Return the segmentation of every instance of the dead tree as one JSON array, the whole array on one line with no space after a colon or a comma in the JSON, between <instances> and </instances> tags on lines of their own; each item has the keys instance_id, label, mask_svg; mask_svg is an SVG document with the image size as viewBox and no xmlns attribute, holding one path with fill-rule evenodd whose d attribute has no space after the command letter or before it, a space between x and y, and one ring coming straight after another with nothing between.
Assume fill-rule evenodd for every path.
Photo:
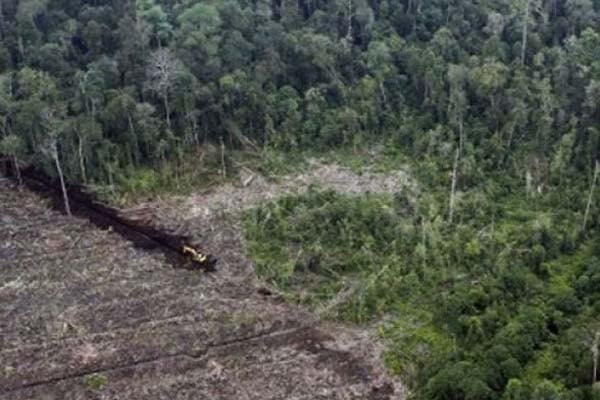
<instances>
[{"instance_id":1,"label":"dead tree","mask_svg":"<svg viewBox=\"0 0 600 400\"><path fill-rule=\"evenodd\" d=\"M58 149L58 139L59 133L58 122L53 110L49 109L43 110L43 117L45 121L47 130L46 134L46 138L41 149L42 153L49 157L53 162L58 175L63 197L65 211L67 215L72 216L71 212L67 190L62 167L60 160Z\"/></svg>"},{"instance_id":2,"label":"dead tree","mask_svg":"<svg viewBox=\"0 0 600 400\"><path fill-rule=\"evenodd\" d=\"M592 385L594 385L595 384L597 380L597 376L598 360L600 353L599 349L600 339L600 331L596 331L590 348L592 354L593 360L593 368Z\"/></svg>"},{"instance_id":3,"label":"dead tree","mask_svg":"<svg viewBox=\"0 0 600 400\"><path fill-rule=\"evenodd\" d=\"M582 227L582 231L585 231L590 210L597 181L599 169L599 165L598 161L596 161L593 179L589 194L587 203L585 211L583 224Z\"/></svg>"},{"instance_id":4,"label":"dead tree","mask_svg":"<svg viewBox=\"0 0 600 400\"><path fill-rule=\"evenodd\" d=\"M183 68L181 63L169 49L165 48L160 48L153 53L150 57L146 71L147 79L147 88L162 99L165 109L167 127L171 129L170 110L169 95L176 82L177 78L181 75Z\"/></svg>"},{"instance_id":5,"label":"dead tree","mask_svg":"<svg viewBox=\"0 0 600 400\"><path fill-rule=\"evenodd\" d=\"M53 160L56 168L59 179L60 184L64 203L65 211L67 215L71 216L70 205L63 172L59 157L58 151L57 138L53 137L48 141L47 146L48 146L47 151Z\"/></svg>"},{"instance_id":6,"label":"dead tree","mask_svg":"<svg viewBox=\"0 0 600 400\"><path fill-rule=\"evenodd\" d=\"M457 182L458 165L459 161L460 153L460 147L456 152L453 169L452 178L451 192L450 196L449 213L449 222L452 223L453 219L455 203L456 188Z\"/></svg>"}]
</instances>

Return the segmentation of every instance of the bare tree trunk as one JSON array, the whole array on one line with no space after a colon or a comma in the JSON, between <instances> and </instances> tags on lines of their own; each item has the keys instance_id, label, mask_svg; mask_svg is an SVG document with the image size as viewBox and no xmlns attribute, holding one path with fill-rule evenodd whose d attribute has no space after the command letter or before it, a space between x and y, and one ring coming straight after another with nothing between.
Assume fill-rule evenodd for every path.
<instances>
[{"instance_id":1,"label":"bare tree trunk","mask_svg":"<svg viewBox=\"0 0 600 400\"><path fill-rule=\"evenodd\" d=\"M514 124L513 123L509 123L508 140L507 138L506 149L507 153L509 151L511 147L514 134L516 128Z\"/></svg>"},{"instance_id":2,"label":"bare tree trunk","mask_svg":"<svg viewBox=\"0 0 600 400\"><path fill-rule=\"evenodd\" d=\"M170 130L171 128L170 111L168 99L168 93L165 92L163 96L165 109L166 116L166 120L167 126Z\"/></svg>"},{"instance_id":3,"label":"bare tree trunk","mask_svg":"<svg viewBox=\"0 0 600 400\"><path fill-rule=\"evenodd\" d=\"M380 79L379 84L379 86L382 98L384 104L384 108L387 108L388 104L387 99L387 97L383 83L383 79Z\"/></svg>"},{"instance_id":4,"label":"bare tree trunk","mask_svg":"<svg viewBox=\"0 0 600 400\"><path fill-rule=\"evenodd\" d=\"M22 61L23 60L25 59L24 52L24 45L22 36L19 36L18 39L18 47L19 53L21 57Z\"/></svg>"},{"instance_id":5,"label":"bare tree trunk","mask_svg":"<svg viewBox=\"0 0 600 400\"><path fill-rule=\"evenodd\" d=\"M200 143L199 138L199 134L198 129L199 131L197 119L194 117L192 117L192 126L193 138L194 144L199 145Z\"/></svg>"},{"instance_id":6,"label":"bare tree trunk","mask_svg":"<svg viewBox=\"0 0 600 400\"><path fill-rule=\"evenodd\" d=\"M140 147L138 138L135 132L134 127L131 116L128 112L128 121L129 127L131 134L134 139L135 143L135 147L134 156L136 166L138 166L140 162Z\"/></svg>"},{"instance_id":7,"label":"bare tree trunk","mask_svg":"<svg viewBox=\"0 0 600 400\"><path fill-rule=\"evenodd\" d=\"M224 180L226 178L226 174L225 155L225 146L222 138L220 139L221 155L221 160L222 168L221 173Z\"/></svg>"},{"instance_id":8,"label":"bare tree trunk","mask_svg":"<svg viewBox=\"0 0 600 400\"><path fill-rule=\"evenodd\" d=\"M596 161L593 180L590 190L585 212L584 217L584 219L582 227L582 231L585 231L586 226L589 215L590 210L597 181L599 169L599 165L598 161Z\"/></svg>"},{"instance_id":9,"label":"bare tree trunk","mask_svg":"<svg viewBox=\"0 0 600 400\"><path fill-rule=\"evenodd\" d=\"M19 166L18 161L16 154L13 153L12 156L15 171L15 175L17 179L19 186L23 186L21 185L23 184Z\"/></svg>"},{"instance_id":10,"label":"bare tree trunk","mask_svg":"<svg viewBox=\"0 0 600 400\"><path fill-rule=\"evenodd\" d=\"M527 45L528 27L529 22L530 6L530 1L532 0L527 0L526 2L525 15L523 24L522 37L521 60L521 65L524 65L525 61Z\"/></svg>"},{"instance_id":11,"label":"bare tree trunk","mask_svg":"<svg viewBox=\"0 0 600 400\"><path fill-rule=\"evenodd\" d=\"M457 149L455 158L454 163L452 178L452 182L450 199L449 210L449 222L452 223L453 219L455 202L455 198L457 181L457 173L458 165L460 154L460 149Z\"/></svg>"},{"instance_id":12,"label":"bare tree trunk","mask_svg":"<svg viewBox=\"0 0 600 400\"><path fill-rule=\"evenodd\" d=\"M354 0L347 0L348 14L348 26L346 35L346 39L348 43L348 45L350 45L352 41L352 19L353 15L352 10L352 1Z\"/></svg>"},{"instance_id":13,"label":"bare tree trunk","mask_svg":"<svg viewBox=\"0 0 600 400\"><path fill-rule=\"evenodd\" d=\"M78 152L80 171L83 183L87 183L87 178L86 173L85 162L83 152L83 141L80 135L78 135Z\"/></svg>"},{"instance_id":14,"label":"bare tree trunk","mask_svg":"<svg viewBox=\"0 0 600 400\"><path fill-rule=\"evenodd\" d=\"M464 122L463 120L464 118L461 111L461 113L459 117L459 147L460 155L462 155L464 148Z\"/></svg>"},{"instance_id":15,"label":"bare tree trunk","mask_svg":"<svg viewBox=\"0 0 600 400\"><path fill-rule=\"evenodd\" d=\"M64 202L65 210L68 216L72 215L71 213L69 201L63 173L61 165L59 160L58 153L56 146L56 142L53 145L52 153L55 163L56 168L58 173Z\"/></svg>"},{"instance_id":16,"label":"bare tree trunk","mask_svg":"<svg viewBox=\"0 0 600 400\"><path fill-rule=\"evenodd\" d=\"M592 344L591 349L592 354L593 358L593 368L592 385L594 385L597 381L597 376L598 358L600 354L599 348L600 336L600 331L596 331Z\"/></svg>"},{"instance_id":17,"label":"bare tree trunk","mask_svg":"<svg viewBox=\"0 0 600 400\"><path fill-rule=\"evenodd\" d=\"M108 175L109 186L113 195L114 195L115 192L114 187L114 175L111 161L108 161L107 165Z\"/></svg>"}]
</instances>

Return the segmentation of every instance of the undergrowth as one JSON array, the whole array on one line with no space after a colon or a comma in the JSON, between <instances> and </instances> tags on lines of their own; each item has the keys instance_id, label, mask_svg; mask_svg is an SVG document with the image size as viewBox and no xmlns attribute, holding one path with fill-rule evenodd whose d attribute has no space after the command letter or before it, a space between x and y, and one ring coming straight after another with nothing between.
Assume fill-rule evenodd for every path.
<instances>
[{"instance_id":1,"label":"undergrowth","mask_svg":"<svg viewBox=\"0 0 600 400\"><path fill-rule=\"evenodd\" d=\"M593 313L600 310L600 298L597 294L600 271L600 248L581 234L583 200L566 207L556 203L557 199L581 199L572 194L527 197L509 183L490 179L491 184L475 187L461 195L456 211L457 219L451 224L447 219L446 194L425 188L417 199L399 193L352 196L314 188L301 196L287 196L247 212L245 216L245 233L259 277L292 300L305 305L331 319L361 324L378 321L380 333L388 344L385 359L390 370L401 375L417 398L445 399L592 398L590 340L594 336ZM534 397L546 393L559 397ZM587 336L587 341L572 338Z\"/></svg>"}]
</instances>

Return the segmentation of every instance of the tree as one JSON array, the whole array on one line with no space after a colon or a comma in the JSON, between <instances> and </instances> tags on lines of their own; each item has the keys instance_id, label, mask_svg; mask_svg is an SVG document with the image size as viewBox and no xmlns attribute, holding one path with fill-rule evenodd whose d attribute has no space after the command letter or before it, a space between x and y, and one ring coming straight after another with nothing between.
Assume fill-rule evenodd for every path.
<instances>
[{"instance_id":1,"label":"tree","mask_svg":"<svg viewBox=\"0 0 600 400\"><path fill-rule=\"evenodd\" d=\"M144 134L140 132L136 129L137 122L136 117L137 103L134 97L132 88L126 88L121 90L114 90L107 93L108 100L101 117L104 126L109 129L115 132L120 132L132 158L132 163L136 166L140 166L142 161L142 148L140 143L143 139Z\"/></svg>"},{"instance_id":2,"label":"tree","mask_svg":"<svg viewBox=\"0 0 600 400\"><path fill-rule=\"evenodd\" d=\"M94 144L100 141L102 137L102 127L96 119L88 115L80 115L80 116L69 119L67 125L70 129L70 132L75 136L76 142L76 149L79 171L79 177L82 183L87 184L89 180L88 165L89 165L95 169L95 165L90 165L90 161L93 157L94 148Z\"/></svg>"},{"instance_id":3,"label":"tree","mask_svg":"<svg viewBox=\"0 0 600 400\"><path fill-rule=\"evenodd\" d=\"M598 363L600 355L600 348L599 350L600 342L600 331L598 330L594 333L594 337L592 342L590 348L592 354L593 362L592 381L592 385L596 385L597 379Z\"/></svg>"},{"instance_id":4,"label":"tree","mask_svg":"<svg viewBox=\"0 0 600 400\"><path fill-rule=\"evenodd\" d=\"M452 223L454 214L455 206L456 188L457 184L458 172L458 166L460 158L460 149L456 149L456 154L454 160L452 176L452 180L450 197L449 204L449 218L448 216L449 223Z\"/></svg>"},{"instance_id":5,"label":"tree","mask_svg":"<svg viewBox=\"0 0 600 400\"><path fill-rule=\"evenodd\" d=\"M566 9L572 23L572 34L576 34L589 27L597 26L597 22L596 15L594 11L594 4L592 0L566 0Z\"/></svg>"},{"instance_id":6,"label":"tree","mask_svg":"<svg viewBox=\"0 0 600 400\"><path fill-rule=\"evenodd\" d=\"M169 23L167 15L160 4L156 4L155 0L136 0L136 13L138 21L145 23L155 40L158 47L161 48L168 40L171 36L173 31L173 26Z\"/></svg>"},{"instance_id":7,"label":"tree","mask_svg":"<svg viewBox=\"0 0 600 400\"><path fill-rule=\"evenodd\" d=\"M468 71L463 66L455 65L450 65L448 71L447 77L449 84L450 90L448 106L448 118L451 125L457 130L459 146L459 155L463 152L465 140L464 135L464 119L467 112L468 103L467 100L465 87L468 77Z\"/></svg>"},{"instance_id":8,"label":"tree","mask_svg":"<svg viewBox=\"0 0 600 400\"><path fill-rule=\"evenodd\" d=\"M570 164L571 159L573 155L573 149L575 141L575 131L571 131L564 135L563 135L560 141L556 146L556 150L551 162L550 167L551 172L554 178L558 183L560 185Z\"/></svg>"},{"instance_id":9,"label":"tree","mask_svg":"<svg viewBox=\"0 0 600 400\"><path fill-rule=\"evenodd\" d=\"M351 46L355 41L356 34L354 28L356 26L367 32L369 31L373 23L374 17L373 12L368 3L364 0L338 0L337 7L341 12L344 17L344 21L345 29L342 29L345 33L342 39L344 45Z\"/></svg>"},{"instance_id":10,"label":"tree","mask_svg":"<svg viewBox=\"0 0 600 400\"><path fill-rule=\"evenodd\" d=\"M529 400L531 396L530 395L528 388L524 385L522 381L518 379L510 379L507 385L501 400Z\"/></svg>"},{"instance_id":11,"label":"tree","mask_svg":"<svg viewBox=\"0 0 600 400\"><path fill-rule=\"evenodd\" d=\"M540 12L541 8L541 0L512 0L511 4L514 14L520 19L521 29L521 54L520 59L521 65L524 65L526 56L529 27L534 23L536 14Z\"/></svg>"},{"instance_id":12,"label":"tree","mask_svg":"<svg viewBox=\"0 0 600 400\"><path fill-rule=\"evenodd\" d=\"M471 78L479 94L487 98L490 105L491 127L494 131L498 131L500 120L500 98L507 82L509 70L506 65L497 61L485 63L483 65L476 67L470 71Z\"/></svg>"},{"instance_id":13,"label":"tree","mask_svg":"<svg viewBox=\"0 0 600 400\"><path fill-rule=\"evenodd\" d=\"M186 9L179 14L177 20L181 26L180 30L186 34L191 34L194 32L200 32L204 35L209 35L216 32L220 28L221 20L218 10L213 4L197 3Z\"/></svg>"},{"instance_id":14,"label":"tree","mask_svg":"<svg viewBox=\"0 0 600 400\"><path fill-rule=\"evenodd\" d=\"M384 107L388 106L387 96L384 83L387 77L396 73L396 69L393 63L391 52L387 43L378 41L372 41L369 45L367 53L367 65L369 69L378 82L379 90Z\"/></svg>"},{"instance_id":15,"label":"tree","mask_svg":"<svg viewBox=\"0 0 600 400\"><path fill-rule=\"evenodd\" d=\"M19 2L16 15L16 20L18 29L17 48L19 54L22 60L26 58L26 46L32 46L38 44L42 37L41 33L37 28L35 21L35 18L41 14L46 12L49 0L24 0Z\"/></svg>"},{"instance_id":16,"label":"tree","mask_svg":"<svg viewBox=\"0 0 600 400\"><path fill-rule=\"evenodd\" d=\"M14 171L16 177L19 185L22 185L22 180L20 171L19 160L20 156L24 150L24 144L22 139L14 134L9 135L5 136L0 140L0 153L6 154L12 159Z\"/></svg>"},{"instance_id":17,"label":"tree","mask_svg":"<svg viewBox=\"0 0 600 400\"><path fill-rule=\"evenodd\" d=\"M594 171L592 183L590 189L587 203L584 215L584 218L582 226L582 231L585 231L590 210L597 182L600 164L596 160ZM596 352L597 354L598 348L598 343L595 343ZM596 363L598 358L596 354L594 363ZM597 335L598 340L600 340L600 332ZM594 377L596 376L594 372Z\"/></svg>"},{"instance_id":18,"label":"tree","mask_svg":"<svg viewBox=\"0 0 600 400\"><path fill-rule=\"evenodd\" d=\"M24 139L27 149L36 151L40 146L45 134L45 122L40 111L49 104L55 104L59 97L59 91L56 80L46 72L35 70L26 66L16 74L15 107L14 115L12 119L12 130Z\"/></svg>"},{"instance_id":19,"label":"tree","mask_svg":"<svg viewBox=\"0 0 600 400\"><path fill-rule=\"evenodd\" d=\"M5 136L10 134L10 120L13 116L15 109L15 102L13 94L13 78L10 74L0 75L0 135Z\"/></svg>"},{"instance_id":20,"label":"tree","mask_svg":"<svg viewBox=\"0 0 600 400\"><path fill-rule=\"evenodd\" d=\"M563 392L562 388L556 384L548 380L544 380L536 386L533 392L532 400L564 400Z\"/></svg>"},{"instance_id":21,"label":"tree","mask_svg":"<svg viewBox=\"0 0 600 400\"><path fill-rule=\"evenodd\" d=\"M170 116L171 112L169 102L171 91L180 75L183 71L183 67L180 62L169 49L163 48L155 51L150 57L147 68L147 80L146 84L148 89L158 95L163 100L165 111L165 115L167 127L171 130L171 121Z\"/></svg>"},{"instance_id":22,"label":"tree","mask_svg":"<svg viewBox=\"0 0 600 400\"><path fill-rule=\"evenodd\" d=\"M45 123L46 133L45 139L42 143L41 151L53 161L58 175L64 202L65 211L69 217L71 215L71 211L64 175L62 166L59 155L58 146L59 140L62 130L62 121L58 110L47 107L42 111L42 117Z\"/></svg>"},{"instance_id":23,"label":"tree","mask_svg":"<svg viewBox=\"0 0 600 400\"><path fill-rule=\"evenodd\" d=\"M156 111L154 105L147 103L139 103L135 105L134 119L139 129L135 130L140 132L146 157L151 162L157 161L155 157L157 153L156 147L160 138L160 124L158 119L154 115Z\"/></svg>"},{"instance_id":24,"label":"tree","mask_svg":"<svg viewBox=\"0 0 600 400\"><path fill-rule=\"evenodd\" d=\"M545 155L551 138L552 129L554 125L555 115L558 107L557 100L550 81L547 77L543 79L534 81L534 83L538 96L538 102L539 106L537 112L537 133L538 147L541 155Z\"/></svg>"}]
</instances>

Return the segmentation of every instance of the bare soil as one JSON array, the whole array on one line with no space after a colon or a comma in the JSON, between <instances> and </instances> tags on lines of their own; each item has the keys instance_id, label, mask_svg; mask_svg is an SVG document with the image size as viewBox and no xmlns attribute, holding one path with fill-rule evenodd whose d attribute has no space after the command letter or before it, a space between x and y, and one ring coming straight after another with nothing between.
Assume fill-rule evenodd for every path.
<instances>
[{"instance_id":1,"label":"bare soil","mask_svg":"<svg viewBox=\"0 0 600 400\"><path fill-rule=\"evenodd\" d=\"M136 248L113 231L99 229L84 219L68 218L51 209L36 195L27 191L19 192L5 181L0 181L0 400L42 399L402 399L402 386L385 375L379 359L380 345L369 332L323 323L303 310L259 293L251 263L245 255L242 233L239 226L239 210L280 194L303 190L314 182L340 190L401 190L406 184L405 176L378 178L372 175L354 176L339 167L319 166L314 172L286 178L279 183L270 183L257 177L242 187L226 187L187 198L157 202L153 224L195 235L205 250L219 256L219 271L210 274L171 268L165 261L164 254Z\"/></svg>"}]
</instances>

